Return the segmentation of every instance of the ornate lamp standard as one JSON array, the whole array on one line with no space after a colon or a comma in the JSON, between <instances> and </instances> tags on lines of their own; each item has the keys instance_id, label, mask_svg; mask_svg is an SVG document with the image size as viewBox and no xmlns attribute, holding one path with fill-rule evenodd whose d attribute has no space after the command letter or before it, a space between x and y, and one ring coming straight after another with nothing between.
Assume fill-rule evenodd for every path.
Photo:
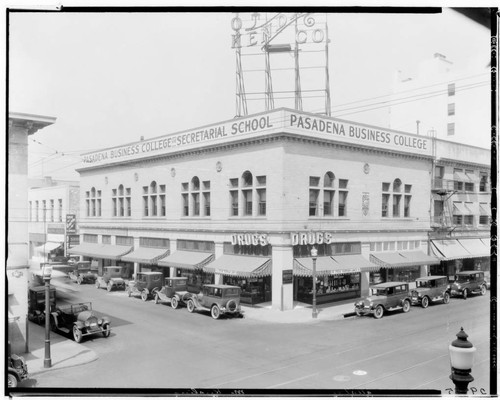
<instances>
[{"instance_id":1,"label":"ornate lamp standard","mask_svg":"<svg viewBox=\"0 0 500 400\"><path fill-rule=\"evenodd\" d=\"M475 379L470 374L474 359L474 355L477 349L467 339L468 335L464 331L462 327L460 331L457 335L457 339L452 342L449 346L449 350L452 374L451 372L450 378L455 385L455 394L467 394L468 388L468 384Z\"/></svg>"},{"instance_id":2,"label":"ornate lamp standard","mask_svg":"<svg viewBox=\"0 0 500 400\"><path fill-rule=\"evenodd\" d=\"M45 349L44 368L50 368L51 366L50 338L50 283L52 268L53 267L45 266L42 269L42 273L45 286Z\"/></svg>"},{"instance_id":3,"label":"ornate lamp standard","mask_svg":"<svg viewBox=\"0 0 500 400\"><path fill-rule=\"evenodd\" d=\"M316 296L316 283L317 285L316 278L316 263L318 252L315 246L313 246L312 250L311 248L311 253L313 264L312 276L313 280L313 287L312 291L313 295L313 301L312 318L317 318Z\"/></svg>"}]
</instances>

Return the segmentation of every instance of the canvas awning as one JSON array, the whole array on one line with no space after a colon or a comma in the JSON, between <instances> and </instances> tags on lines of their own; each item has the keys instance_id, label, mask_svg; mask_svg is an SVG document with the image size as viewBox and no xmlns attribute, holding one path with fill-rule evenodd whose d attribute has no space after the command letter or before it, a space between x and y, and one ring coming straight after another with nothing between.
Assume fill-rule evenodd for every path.
<instances>
[{"instance_id":1,"label":"canvas awning","mask_svg":"<svg viewBox=\"0 0 500 400\"><path fill-rule=\"evenodd\" d=\"M459 181L466 182L470 182L471 180L469 176L463 172L454 172L454 180Z\"/></svg>"},{"instance_id":2,"label":"canvas awning","mask_svg":"<svg viewBox=\"0 0 500 400\"><path fill-rule=\"evenodd\" d=\"M473 214L472 210L471 210L462 203L460 202L454 202L453 205L453 214L458 215L471 215Z\"/></svg>"},{"instance_id":3,"label":"canvas awning","mask_svg":"<svg viewBox=\"0 0 500 400\"><path fill-rule=\"evenodd\" d=\"M336 260L329 256L316 257L316 273L318 276L331 275L337 275L354 273L358 273L361 271L361 267L353 264L353 259L349 260L345 259L344 261L337 259L341 256L336 256ZM304 258L294 258L293 273L296 276L312 276L313 264L313 258L309 257Z\"/></svg>"},{"instance_id":4,"label":"canvas awning","mask_svg":"<svg viewBox=\"0 0 500 400\"><path fill-rule=\"evenodd\" d=\"M260 277L272 275L272 268L271 259L263 257L255 257L235 255L223 255L204 267L206 270L211 272L229 276L249 278L252 277Z\"/></svg>"},{"instance_id":5,"label":"canvas awning","mask_svg":"<svg viewBox=\"0 0 500 400\"><path fill-rule=\"evenodd\" d=\"M144 247L139 247L121 258L122 261L131 262L135 262L143 264L156 264L158 260L165 257L169 255L169 249Z\"/></svg>"},{"instance_id":6,"label":"canvas awning","mask_svg":"<svg viewBox=\"0 0 500 400\"><path fill-rule=\"evenodd\" d=\"M180 250L173 253L159 260L158 261L157 265L164 267L171 267L187 269L201 269L207 264L211 262L214 258L214 254L210 253L190 251L184 251Z\"/></svg>"},{"instance_id":7,"label":"canvas awning","mask_svg":"<svg viewBox=\"0 0 500 400\"><path fill-rule=\"evenodd\" d=\"M122 256L132 251L132 246L114 245L105 244L89 243L83 243L68 250L69 254L83 255L85 256L104 259L120 260Z\"/></svg>"},{"instance_id":8,"label":"canvas awning","mask_svg":"<svg viewBox=\"0 0 500 400\"><path fill-rule=\"evenodd\" d=\"M370 254L370 261L384 268L401 268L413 266L430 265L435 265L440 263L439 259L433 256L430 256L419 250L413 251L403 251L379 253L374 253Z\"/></svg>"},{"instance_id":9,"label":"canvas awning","mask_svg":"<svg viewBox=\"0 0 500 400\"><path fill-rule=\"evenodd\" d=\"M476 257L488 257L490 254L490 250L489 246L485 245L480 238L473 238L471 239L458 239L458 242L471 254Z\"/></svg>"},{"instance_id":10,"label":"canvas awning","mask_svg":"<svg viewBox=\"0 0 500 400\"><path fill-rule=\"evenodd\" d=\"M35 247L35 250L41 253L47 254L56 249L62 246L63 243L59 242L46 242L46 243L40 246Z\"/></svg>"},{"instance_id":11,"label":"canvas awning","mask_svg":"<svg viewBox=\"0 0 500 400\"><path fill-rule=\"evenodd\" d=\"M434 239L436 240L431 240L431 247L435 255L442 260L446 260L465 259L475 257L470 253L455 239L440 240Z\"/></svg>"},{"instance_id":12,"label":"canvas awning","mask_svg":"<svg viewBox=\"0 0 500 400\"><path fill-rule=\"evenodd\" d=\"M491 217L491 208L486 204L481 203L479 204L480 210L480 214L482 215L486 215Z\"/></svg>"}]
</instances>

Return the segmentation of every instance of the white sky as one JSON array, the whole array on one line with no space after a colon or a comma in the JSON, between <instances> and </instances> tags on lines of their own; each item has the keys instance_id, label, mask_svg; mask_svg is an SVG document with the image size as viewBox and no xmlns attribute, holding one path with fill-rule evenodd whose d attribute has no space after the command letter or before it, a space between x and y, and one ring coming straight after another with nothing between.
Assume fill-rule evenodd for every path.
<instances>
[{"instance_id":1,"label":"white sky","mask_svg":"<svg viewBox=\"0 0 500 400\"><path fill-rule=\"evenodd\" d=\"M57 117L56 123L30 137L29 152L29 176L34 177L49 176L60 179L79 179L74 169L79 163L79 154L92 150L115 146L138 140L142 136L149 138L234 118L236 112L235 93L235 51L231 47L231 13L11 13L9 32L9 111ZM333 108L346 103L390 94L395 70L413 73L418 63L431 57L436 52L442 53L459 68L471 68L483 72L490 59L490 31L448 8L437 15L331 14L328 21L330 44L330 82ZM366 122L372 125L387 126L382 116L373 113L342 115L343 119Z\"/></svg>"}]
</instances>

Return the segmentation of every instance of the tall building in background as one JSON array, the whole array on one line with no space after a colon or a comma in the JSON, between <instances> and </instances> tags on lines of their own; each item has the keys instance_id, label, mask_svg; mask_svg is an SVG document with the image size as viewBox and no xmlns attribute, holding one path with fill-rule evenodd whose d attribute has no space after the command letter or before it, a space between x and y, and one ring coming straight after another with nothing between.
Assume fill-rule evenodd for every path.
<instances>
[{"instance_id":1,"label":"tall building in background","mask_svg":"<svg viewBox=\"0 0 500 400\"><path fill-rule=\"evenodd\" d=\"M421 63L415 76L410 76L404 71L398 71L395 78L390 110L390 125L392 129L424 135L432 135L440 139L486 148L491 148L491 124L490 73L488 60L484 60L484 68L476 69L459 69L443 54L435 53L432 58Z\"/></svg>"}]
</instances>

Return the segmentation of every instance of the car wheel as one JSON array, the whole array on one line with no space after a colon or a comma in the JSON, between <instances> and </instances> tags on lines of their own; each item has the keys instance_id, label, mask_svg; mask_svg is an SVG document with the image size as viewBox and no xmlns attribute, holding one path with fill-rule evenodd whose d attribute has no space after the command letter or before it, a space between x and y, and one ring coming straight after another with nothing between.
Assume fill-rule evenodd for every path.
<instances>
[{"instance_id":1,"label":"car wheel","mask_svg":"<svg viewBox=\"0 0 500 400\"><path fill-rule=\"evenodd\" d=\"M219 305L214 304L211 308L211 315L213 319L219 319L221 312L220 314L220 310L218 306Z\"/></svg>"},{"instance_id":2,"label":"car wheel","mask_svg":"<svg viewBox=\"0 0 500 400\"><path fill-rule=\"evenodd\" d=\"M462 296L464 300L467 299L468 295L468 290L466 289L464 289Z\"/></svg>"},{"instance_id":3,"label":"car wheel","mask_svg":"<svg viewBox=\"0 0 500 400\"><path fill-rule=\"evenodd\" d=\"M193 300L189 299L187 303L187 308L190 313L194 312L195 306Z\"/></svg>"},{"instance_id":4,"label":"car wheel","mask_svg":"<svg viewBox=\"0 0 500 400\"><path fill-rule=\"evenodd\" d=\"M74 326L73 327L73 335L75 342L80 343L82 339L83 336L81 331L76 325Z\"/></svg>"},{"instance_id":5,"label":"car wheel","mask_svg":"<svg viewBox=\"0 0 500 400\"><path fill-rule=\"evenodd\" d=\"M78 277L76 281L78 285L81 285L83 280L81 277Z\"/></svg>"},{"instance_id":6,"label":"car wheel","mask_svg":"<svg viewBox=\"0 0 500 400\"><path fill-rule=\"evenodd\" d=\"M405 300L403 303L403 312L406 313L410 310L411 304L409 300Z\"/></svg>"},{"instance_id":7,"label":"car wheel","mask_svg":"<svg viewBox=\"0 0 500 400\"><path fill-rule=\"evenodd\" d=\"M107 290L109 293L112 289L113 285L110 283L109 282L107 286Z\"/></svg>"},{"instance_id":8,"label":"car wheel","mask_svg":"<svg viewBox=\"0 0 500 400\"><path fill-rule=\"evenodd\" d=\"M172 297L171 302L171 306L173 309L177 309L179 305L178 299L176 297Z\"/></svg>"},{"instance_id":9,"label":"car wheel","mask_svg":"<svg viewBox=\"0 0 500 400\"><path fill-rule=\"evenodd\" d=\"M355 308L355 313L358 317L361 316L361 311L357 308Z\"/></svg>"},{"instance_id":10,"label":"car wheel","mask_svg":"<svg viewBox=\"0 0 500 400\"><path fill-rule=\"evenodd\" d=\"M143 301L147 301L148 299L148 292L145 290L144 289L141 293L141 298Z\"/></svg>"},{"instance_id":11,"label":"car wheel","mask_svg":"<svg viewBox=\"0 0 500 400\"><path fill-rule=\"evenodd\" d=\"M9 388L13 388L18 386L18 381L15 375L10 373L8 373L8 386Z\"/></svg>"},{"instance_id":12,"label":"car wheel","mask_svg":"<svg viewBox=\"0 0 500 400\"><path fill-rule=\"evenodd\" d=\"M105 338L109 337L110 335L110 329L109 324L105 323L107 324L103 324L103 331L102 333Z\"/></svg>"},{"instance_id":13,"label":"car wheel","mask_svg":"<svg viewBox=\"0 0 500 400\"><path fill-rule=\"evenodd\" d=\"M448 304L450 301L450 294L447 292L445 292L443 298L443 302L444 304Z\"/></svg>"},{"instance_id":14,"label":"car wheel","mask_svg":"<svg viewBox=\"0 0 500 400\"><path fill-rule=\"evenodd\" d=\"M383 317L384 311L383 307L380 305L378 306L377 306L374 312L374 317L377 319L379 319Z\"/></svg>"},{"instance_id":15,"label":"car wheel","mask_svg":"<svg viewBox=\"0 0 500 400\"><path fill-rule=\"evenodd\" d=\"M483 294L483 297L486 293L486 286L484 285L481 286L481 290L480 292L482 296Z\"/></svg>"},{"instance_id":16,"label":"car wheel","mask_svg":"<svg viewBox=\"0 0 500 400\"><path fill-rule=\"evenodd\" d=\"M421 305L423 308L427 308L429 305L429 298L426 296L425 296L422 298Z\"/></svg>"}]
</instances>

